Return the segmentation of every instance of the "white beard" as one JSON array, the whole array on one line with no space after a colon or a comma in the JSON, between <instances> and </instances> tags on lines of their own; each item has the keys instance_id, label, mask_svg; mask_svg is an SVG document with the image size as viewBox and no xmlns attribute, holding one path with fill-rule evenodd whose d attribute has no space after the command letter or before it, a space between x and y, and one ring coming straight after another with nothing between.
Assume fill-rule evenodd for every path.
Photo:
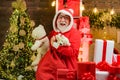
<instances>
[{"instance_id":1,"label":"white beard","mask_svg":"<svg viewBox=\"0 0 120 80\"><path fill-rule=\"evenodd\" d=\"M65 23L64 22L64 26L63 24L62 26L60 22L57 23L57 27L61 32L65 31L68 25Z\"/></svg>"}]
</instances>

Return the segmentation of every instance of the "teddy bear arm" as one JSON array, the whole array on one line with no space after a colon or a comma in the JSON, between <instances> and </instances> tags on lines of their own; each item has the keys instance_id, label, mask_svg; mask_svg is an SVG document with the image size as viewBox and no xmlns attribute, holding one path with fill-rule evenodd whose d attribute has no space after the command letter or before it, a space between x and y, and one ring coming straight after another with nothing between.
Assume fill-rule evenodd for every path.
<instances>
[{"instance_id":1,"label":"teddy bear arm","mask_svg":"<svg viewBox=\"0 0 120 80\"><path fill-rule=\"evenodd\" d=\"M36 40L34 44L31 48L31 50L35 51L36 50L37 50L42 43L41 41L37 40Z\"/></svg>"}]
</instances>

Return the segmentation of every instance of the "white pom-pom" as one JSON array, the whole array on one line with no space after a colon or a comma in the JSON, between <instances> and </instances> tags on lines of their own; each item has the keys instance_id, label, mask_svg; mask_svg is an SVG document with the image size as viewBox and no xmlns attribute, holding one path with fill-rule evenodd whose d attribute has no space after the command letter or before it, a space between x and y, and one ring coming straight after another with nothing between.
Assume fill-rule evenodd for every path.
<instances>
[{"instance_id":1,"label":"white pom-pom","mask_svg":"<svg viewBox=\"0 0 120 80\"><path fill-rule=\"evenodd\" d=\"M73 14L74 13L73 9L67 9Z\"/></svg>"}]
</instances>

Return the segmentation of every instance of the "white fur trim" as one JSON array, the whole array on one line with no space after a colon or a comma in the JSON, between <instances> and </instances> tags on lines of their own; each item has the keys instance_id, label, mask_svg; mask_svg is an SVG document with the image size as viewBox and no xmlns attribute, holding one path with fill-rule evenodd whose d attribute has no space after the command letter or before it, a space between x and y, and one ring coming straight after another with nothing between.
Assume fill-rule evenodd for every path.
<instances>
[{"instance_id":1,"label":"white fur trim","mask_svg":"<svg viewBox=\"0 0 120 80\"><path fill-rule=\"evenodd\" d=\"M70 16L70 20L71 18L69 26L63 31L61 32L63 33L69 31L72 27L74 22L72 14L65 10L59 10L54 17L53 22L53 28L56 32L60 32L56 26L55 24L56 22L57 17L59 13L63 13L69 16Z\"/></svg>"}]
</instances>

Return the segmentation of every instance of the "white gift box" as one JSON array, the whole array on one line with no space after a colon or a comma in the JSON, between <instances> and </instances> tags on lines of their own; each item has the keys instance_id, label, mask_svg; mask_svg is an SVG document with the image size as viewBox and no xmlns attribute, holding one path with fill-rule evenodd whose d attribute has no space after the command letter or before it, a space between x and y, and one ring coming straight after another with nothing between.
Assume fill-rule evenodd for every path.
<instances>
[{"instance_id":1,"label":"white gift box","mask_svg":"<svg viewBox=\"0 0 120 80\"><path fill-rule=\"evenodd\" d=\"M107 63L112 64L113 51L114 47L114 41L110 40L106 40L96 39L95 42L94 56L94 62L96 62L96 64L102 61L103 59L104 58Z\"/></svg>"},{"instance_id":2,"label":"white gift box","mask_svg":"<svg viewBox=\"0 0 120 80\"><path fill-rule=\"evenodd\" d=\"M109 74L109 72L105 71L96 71L96 80L106 80Z\"/></svg>"},{"instance_id":3,"label":"white gift box","mask_svg":"<svg viewBox=\"0 0 120 80\"><path fill-rule=\"evenodd\" d=\"M97 71L96 69L96 80L107 80L108 77L110 73L107 71ZM120 74L116 74L117 77L120 78Z\"/></svg>"}]
</instances>

